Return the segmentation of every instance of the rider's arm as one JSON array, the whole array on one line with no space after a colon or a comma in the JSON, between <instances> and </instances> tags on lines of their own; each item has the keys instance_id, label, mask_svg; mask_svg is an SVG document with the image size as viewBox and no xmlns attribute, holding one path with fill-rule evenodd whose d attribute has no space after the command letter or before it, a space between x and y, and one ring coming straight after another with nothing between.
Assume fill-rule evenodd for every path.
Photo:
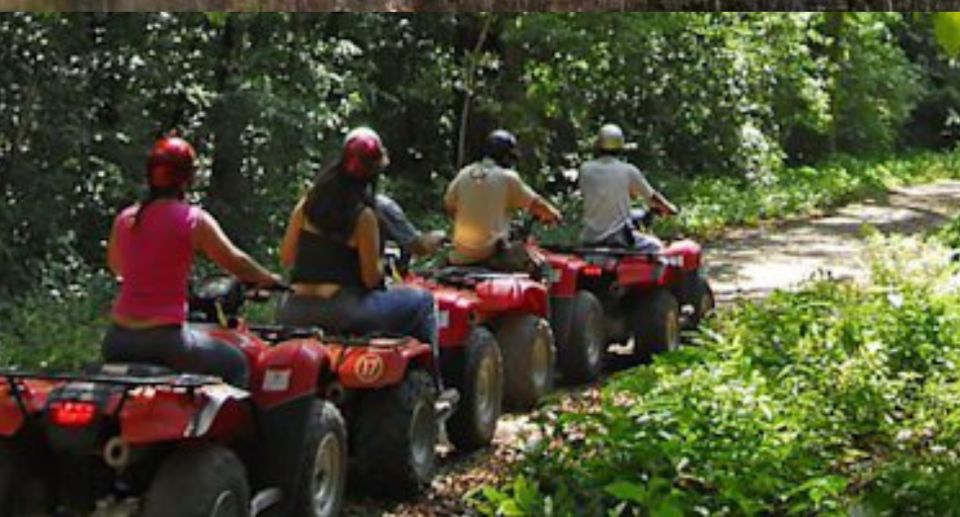
<instances>
[{"instance_id":1,"label":"rider's arm","mask_svg":"<svg viewBox=\"0 0 960 517\"><path fill-rule=\"evenodd\" d=\"M675 215L679 213L679 209L662 195L663 194L655 191L649 202L651 206L658 210L661 214L668 215Z\"/></svg>"},{"instance_id":2,"label":"rider's arm","mask_svg":"<svg viewBox=\"0 0 960 517\"><path fill-rule=\"evenodd\" d=\"M563 219L559 210L520 179L519 175L514 172L509 177L509 201L511 208L518 209L525 209L541 221L547 223L554 223Z\"/></svg>"},{"instance_id":3,"label":"rider's arm","mask_svg":"<svg viewBox=\"0 0 960 517\"><path fill-rule=\"evenodd\" d=\"M381 284L383 279L380 257L379 229L376 215L372 209L366 208L360 213L354 234L359 258L362 284L369 289L375 289Z\"/></svg>"},{"instance_id":4,"label":"rider's arm","mask_svg":"<svg viewBox=\"0 0 960 517\"><path fill-rule=\"evenodd\" d=\"M528 210L531 213L541 221L547 223L556 223L562 220L562 215L556 207L544 198L538 195L531 201Z\"/></svg>"},{"instance_id":5,"label":"rider's arm","mask_svg":"<svg viewBox=\"0 0 960 517\"><path fill-rule=\"evenodd\" d=\"M435 231L426 233L421 232L408 218L400 205L388 196L381 194L376 196L378 222L387 238L394 241L408 253L417 256L431 255L437 252L441 246L445 236L444 232Z\"/></svg>"},{"instance_id":6,"label":"rider's arm","mask_svg":"<svg viewBox=\"0 0 960 517\"><path fill-rule=\"evenodd\" d=\"M660 193L653 188L639 170L632 166L629 173L630 185L630 194L632 199L642 198L652 208L663 214L676 214L678 211L676 207Z\"/></svg>"},{"instance_id":7,"label":"rider's arm","mask_svg":"<svg viewBox=\"0 0 960 517\"><path fill-rule=\"evenodd\" d=\"M214 262L243 281L263 285L273 285L278 283L278 279L244 252L235 246L225 234L215 219L204 211L197 223L193 234L195 247L201 250Z\"/></svg>"},{"instance_id":8,"label":"rider's arm","mask_svg":"<svg viewBox=\"0 0 960 517\"><path fill-rule=\"evenodd\" d=\"M303 227L303 210L304 200L301 200L292 211L283 240L280 247L279 254L281 264L287 268L292 268L296 260L299 237Z\"/></svg>"}]
</instances>

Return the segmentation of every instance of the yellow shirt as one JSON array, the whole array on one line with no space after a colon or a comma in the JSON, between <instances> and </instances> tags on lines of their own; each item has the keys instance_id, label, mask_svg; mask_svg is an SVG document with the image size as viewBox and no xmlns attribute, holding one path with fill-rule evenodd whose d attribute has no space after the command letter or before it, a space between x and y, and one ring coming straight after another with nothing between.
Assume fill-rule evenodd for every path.
<instances>
[{"instance_id":1,"label":"yellow shirt","mask_svg":"<svg viewBox=\"0 0 960 517\"><path fill-rule=\"evenodd\" d=\"M451 257L451 262L464 264L486 260L494 253L498 239L508 239L510 219L514 211L528 208L537 195L530 187L523 182L515 171L501 167L490 159L485 159L462 168L448 187L444 199L446 206L455 207L454 253Z\"/></svg>"}]
</instances>

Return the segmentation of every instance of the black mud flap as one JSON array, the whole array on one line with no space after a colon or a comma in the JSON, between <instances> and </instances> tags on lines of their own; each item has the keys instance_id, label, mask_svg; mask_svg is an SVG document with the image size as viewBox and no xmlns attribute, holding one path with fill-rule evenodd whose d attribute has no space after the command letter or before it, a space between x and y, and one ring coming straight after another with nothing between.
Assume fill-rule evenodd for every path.
<instances>
[{"instance_id":1,"label":"black mud flap","mask_svg":"<svg viewBox=\"0 0 960 517\"><path fill-rule=\"evenodd\" d=\"M306 425L315 397L307 396L256 414L259 431L259 447L260 455L258 459L259 467L253 471L257 488L281 487L281 492L298 477L294 467L302 463L303 448L306 437Z\"/></svg>"},{"instance_id":2,"label":"black mud flap","mask_svg":"<svg viewBox=\"0 0 960 517\"><path fill-rule=\"evenodd\" d=\"M550 297L550 323L554 338L556 348L559 349L566 347L570 337L573 318L574 297L566 298Z\"/></svg>"}]
</instances>

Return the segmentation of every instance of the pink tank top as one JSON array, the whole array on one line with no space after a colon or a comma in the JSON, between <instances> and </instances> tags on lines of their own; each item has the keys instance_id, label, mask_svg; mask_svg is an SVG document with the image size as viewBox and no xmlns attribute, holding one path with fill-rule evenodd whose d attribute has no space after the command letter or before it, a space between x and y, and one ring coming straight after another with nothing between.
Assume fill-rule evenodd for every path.
<instances>
[{"instance_id":1,"label":"pink tank top","mask_svg":"<svg viewBox=\"0 0 960 517\"><path fill-rule=\"evenodd\" d=\"M180 324L186 320L188 293L188 278L193 264L194 250L192 234L204 213L202 209L183 202L162 200L151 203L143 214L138 225L133 227L138 205L126 208L117 217L115 222L116 232L116 244L119 252L123 283L113 309L115 315L127 318L174 324Z\"/></svg>"}]
</instances>

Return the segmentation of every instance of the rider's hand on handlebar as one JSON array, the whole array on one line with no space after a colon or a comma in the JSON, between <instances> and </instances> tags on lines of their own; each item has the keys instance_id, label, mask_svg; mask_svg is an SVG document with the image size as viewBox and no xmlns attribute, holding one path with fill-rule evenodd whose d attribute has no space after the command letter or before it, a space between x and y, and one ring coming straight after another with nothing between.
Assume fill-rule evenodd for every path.
<instances>
[{"instance_id":1,"label":"rider's hand on handlebar","mask_svg":"<svg viewBox=\"0 0 960 517\"><path fill-rule=\"evenodd\" d=\"M263 279L255 284L255 289L263 289L267 290L274 289L282 289L286 287L286 285L281 276L271 273L268 277Z\"/></svg>"},{"instance_id":2,"label":"rider's hand on handlebar","mask_svg":"<svg viewBox=\"0 0 960 517\"><path fill-rule=\"evenodd\" d=\"M436 230L427 233L422 236L422 241L427 254L436 254L447 242L447 237L446 232L440 230Z\"/></svg>"},{"instance_id":3,"label":"rider's hand on handlebar","mask_svg":"<svg viewBox=\"0 0 960 517\"><path fill-rule=\"evenodd\" d=\"M539 219L545 224L552 225L559 224L563 219L562 215L559 210L552 206L550 206L548 211Z\"/></svg>"}]
</instances>

